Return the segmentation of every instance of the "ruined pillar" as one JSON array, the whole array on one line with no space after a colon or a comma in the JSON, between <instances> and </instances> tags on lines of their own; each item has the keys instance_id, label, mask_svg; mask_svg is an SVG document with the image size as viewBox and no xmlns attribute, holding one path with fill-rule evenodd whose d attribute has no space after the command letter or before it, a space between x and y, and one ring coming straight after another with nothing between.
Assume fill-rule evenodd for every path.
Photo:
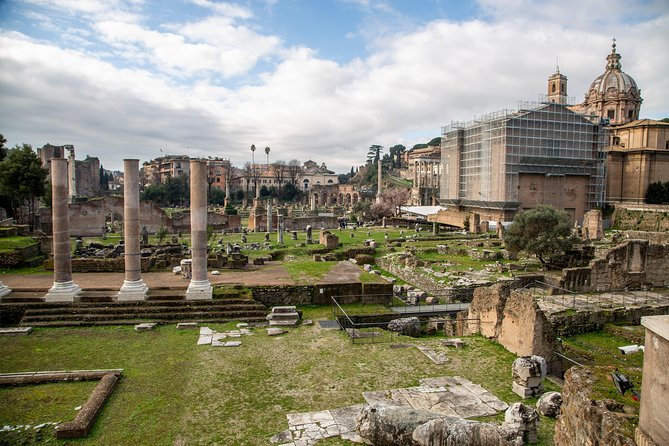
<instances>
[{"instance_id":1,"label":"ruined pillar","mask_svg":"<svg viewBox=\"0 0 669 446\"><path fill-rule=\"evenodd\" d=\"M272 232L273 228L272 227L272 201L270 197L267 202L267 210L266 214L267 224L266 228L267 232Z\"/></svg>"},{"instance_id":2,"label":"ruined pillar","mask_svg":"<svg viewBox=\"0 0 669 446\"><path fill-rule=\"evenodd\" d=\"M52 207L54 278L53 285L45 296L45 302L73 302L75 297L81 292L81 288L73 282L72 277L71 252L69 226L68 191L68 160L63 158L52 158L51 163Z\"/></svg>"},{"instance_id":3,"label":"ruined pillar","mask_svg":"<svg viewBox=\"0 0 669 446\"><path fill-rule=\"evenodd\" d=\"M69 150L68 161L68 184L69 198L69 202L74 203L76 196L76 164L74 146L66 146L67 150Z\"/></svg>"},{"instance_id":4,"label":"ruined pillar","mask_svg":"<svg viewBox=\"0 0 669 446\"><path fill-rule=\"evenodd\" d=\"M227 174L226 173L225 184L225 194L224 207L227 208L231 201L230 181Z\"/></svg>"},{"instance_id":5,"label":"ruined pillar","mask_svg":"<svg viewBox=\"0 0 669 446\"><path fill-rule=\"evenodd\" d=\"M280 210L278 210L277 215L277 243L279 244L283 244L284 242L284 217Z\"/></svg>"},{"instance_id":6,"label":"ruined pillar","mask_svg":"<svg viewBox=\"0 0 669 446\"><path fill-rule=\"evenodd\" d=\"M11 289L0 281L0 298L10 293L11 291Z\"/></svg>"},{"instance_id":7,"label":"ruined pillar","mask_svg":"<svg viewBox=\"0 0 669 446\"><path fill-rule=\"evenodd\" d=\"M140 230L139 172L139 159L124 159L124 245L125 279L123 284L117 295L117 301L145 300L148 289L141 277Z\"/></svg>"},{"instance_id":8,"label":"ruined pillar","mask_svg":"<svg viewBox=\"0 0 669 446\"><path fill-rule=\"evenodd\" d=\"M212 287L207 276L207 238L206 234L207 224L207 181L206 162L202 160L192 160L190 162L190 196L191 236L192 276L186 295L186 300L203 299L212 299Z\"/></svg>"},{"instance_id":9,"label":"ruined pillar","mask_svg":"<svg viewBox=\"0 0 669 446\"><path fill-rule=\"evenodd\" d=\"M310 210L312 211L316 210L316 198L314 194L311 194L310 199Z\"/></svg>"}]
</instances>

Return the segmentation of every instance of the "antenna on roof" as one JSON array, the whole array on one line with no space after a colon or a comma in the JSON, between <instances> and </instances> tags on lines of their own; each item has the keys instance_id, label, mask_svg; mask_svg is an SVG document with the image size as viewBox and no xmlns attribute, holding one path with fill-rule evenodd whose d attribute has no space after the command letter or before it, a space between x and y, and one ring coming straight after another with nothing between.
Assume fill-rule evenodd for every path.
<instances>
[{"instance_id":1,"label":"antenna on roof","mask_svg":"<svg viewBox=\"0 0 669 446\"><path fill-rule=\"evenodd\" d=\"M559 74L559 63L558 56L556 56L556 73Z\"/></svg>"}]
</instances>

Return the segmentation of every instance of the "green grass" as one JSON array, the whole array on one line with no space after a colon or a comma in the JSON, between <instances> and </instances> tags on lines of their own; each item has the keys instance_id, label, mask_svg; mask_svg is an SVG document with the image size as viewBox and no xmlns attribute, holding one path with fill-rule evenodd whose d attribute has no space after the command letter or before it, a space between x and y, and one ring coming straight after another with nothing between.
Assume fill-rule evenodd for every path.
<instances>
[{"instance_id":1,"label":"green grass","mask_svg":"<svg viewBox=\"0 0 669 446\"><path fill-rule=\"evenodd\" d=\"M18 248L25 248L25 247L37 244L38 242L31 237L19 236L13 236L11 237L4 237L0 238L0 252L5 251L12 251Z\"/></svg>"},{"instance_id":2,"label":"green grass","mask_svg":"<svg viewBox=\"0 0 669 446\"><path fill-rule=\"evenodd\" d=\"M317 262L306 260L298 260L294 261L288 261L283 263L283 267L291 276L294 281L299 284L310 284L315 283L324 278L325 276L338 262Z\"/></svg>"},{"instance_id":3,"label":"green grass","mask_svg":"<svg viewBox=\"0 0 669 446\"><path fill-rule=\"evenodd\" d=\"M415 348L392 349L389 344L352 344L343 332L320 330L316 325L299 327L280 337L268 337L263 330L257 330L255 335L242 338L242 346L232 349L196 346L197 333L193 331L177 331L173 325L160 327L154 332L137 333L130 327L66 328L36 329L29 337L0 339L0 372L70 369L123 368L124 373L116 389L101 412L88 438L66 442L48 437L30 440L37 444L68 444L97 445L210 445L267 445L269 437L287 428L286 413L314 411L363 403L361 392L412 386L421 378L448 375L462 376L480 384L508 403L520 400L511 390L510 368L515 356L493 342L478 336L465 338L466 346L461 349L448 349L442 346L439 338L396 338L399 343L421 343L446 353L451 360L446 365L436 366ZM70 418L75 399L68 400L42 419L33 418L29 408L11 410L11 423L58 421ZM540 430L540 444L551 445L553 420L543 419ZM304 307L305 317L330 317L330 307ZM30 389L22 397L25 406L39 403L39 398ZM9 392L0 394L0 408L10 404ZM321 443L328 445L350 445L338 438ZM78 392L77 386L63 390L70 384L57 384L63 392ZM211 324L217 330L233 327Z\"/></svg>"}]
</instances>

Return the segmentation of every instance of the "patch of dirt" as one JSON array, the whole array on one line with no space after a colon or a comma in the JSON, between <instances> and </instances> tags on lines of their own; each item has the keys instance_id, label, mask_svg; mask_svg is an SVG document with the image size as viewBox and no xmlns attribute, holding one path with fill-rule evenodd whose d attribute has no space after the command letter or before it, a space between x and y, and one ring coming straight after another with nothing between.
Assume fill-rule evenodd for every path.
<instances>
[{"instance_id":1,"label":"patch of dirt","mask_svg":"<svg viewBox=\"0 0 669 446\"><path fill-rule=\"evenodd\" d=\"M358 282L362 271L360 267L348 261L340 261L325 275L324 280L325 283L347 283Z\"/></svg>"}]
</instances>

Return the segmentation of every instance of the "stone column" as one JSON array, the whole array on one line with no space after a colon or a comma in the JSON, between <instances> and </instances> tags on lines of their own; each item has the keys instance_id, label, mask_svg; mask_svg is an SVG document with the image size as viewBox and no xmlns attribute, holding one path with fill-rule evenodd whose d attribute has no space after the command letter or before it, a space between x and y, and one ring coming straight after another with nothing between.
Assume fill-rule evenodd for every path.
<instances>
[{"instance_id":1,"label":"stone column","mask_svg":"<svg viewBox=\"0 0 669 446\"><path fill-rule=\"evenodd\" d=\"M270 197L267 202L267 210L266 214L267 224L266 228L267 232L272 232L272 201Z\"/></svg>"},{"instance_id":2,"label":"stone column","mask_svg":"<svg viewBox=\"0 0 669 446\"><path fill-rule=\"evenodd\" d=\"M310 201L310 210L312 211L316 210L316 199L315 195L311 194Z\"/></svg>"},{"instance_id":3,"label":"stone column","mask_svg":"<svg viewBox=\"0 0 669 446\"><path fill-rule=\"evenodd\" d=\"M378 161L377 180L377 203L381 202L382 186L382 165L380 156Z\"/></svg>"},{"instance_id":4,"label":"stone column","mask_svg":"<svg viewBox=\"0 0 669 446\"><path fill-rule=\"evenodd\" d=\"M227 207L230 203L231 200L230 181L226 174L225 183L225 198L224 205L227 209Z\"/></svg>"},{"instance_id":5,"label":"stone column","mask_svg":"<svg viewBox=\"0 0 669 446\"><path fill-rule=\"evenodd\" d=\"M11 292L11 289L5 285L0 281L0 298L1 298Z\"/></svg>"},{"instance_id":6,"label":"stone column","mask_svg":"<svg viewBox=\"0 0 669 446\"><path fill-rule=\"evenodd\" d=\"M76 195L76 166L74 146L69 150L68 163L68 179L69 201L74 203Z\"/></svg>"},{"instance_id":7,"label":"stone column","mask_svg":"<svg viewBox=\"0 0 669 446\"><path fill-rule=\"evenodd\" d=\"M277 243L279 244L283 244L284 242L284 217L281 212L282 211L278 210L277 215Z\"/></svg>"},{"instance_id":8,"label":"stone column","mask_svg":"<svg viewBox=\"0 0 669 446\"><path fill-rule=\"evenodd\" d=\"M81 292L81 288L73 282L72 277L71 252L69 226L68 191L68 160L63 158L52 158L51 163L52 205L53 245L54 275L54 281L53 285L45 296L45 302L73 302L75 297Z\"/></svg>"},{"instance_id":9,"label":"stone column","mask_svg":"<svg viewBox=\"0 0 669 446\"><path fill-rule=\"evenodd\" d=\"M124 244L125 278L124 282L117 296L117 301L145 300L148 289L141 277L140 230L139 172L139 159L124 159Z\"/></svg>"},{"instance_id":10,"label":"stone column","mask_svg":"<svg viewBox=\"0 0 669 446\"><path fill-rule=\"evenodd\" d=\"M202 160L192 160L190 162L190 194L191 234L192 272L192 277L187 291L185 296L187 300L202 299L212 299L212 287L207 277L207 239L206 235L207 221L207 183L206 162Z\"/></svg>"}]
</instances>

